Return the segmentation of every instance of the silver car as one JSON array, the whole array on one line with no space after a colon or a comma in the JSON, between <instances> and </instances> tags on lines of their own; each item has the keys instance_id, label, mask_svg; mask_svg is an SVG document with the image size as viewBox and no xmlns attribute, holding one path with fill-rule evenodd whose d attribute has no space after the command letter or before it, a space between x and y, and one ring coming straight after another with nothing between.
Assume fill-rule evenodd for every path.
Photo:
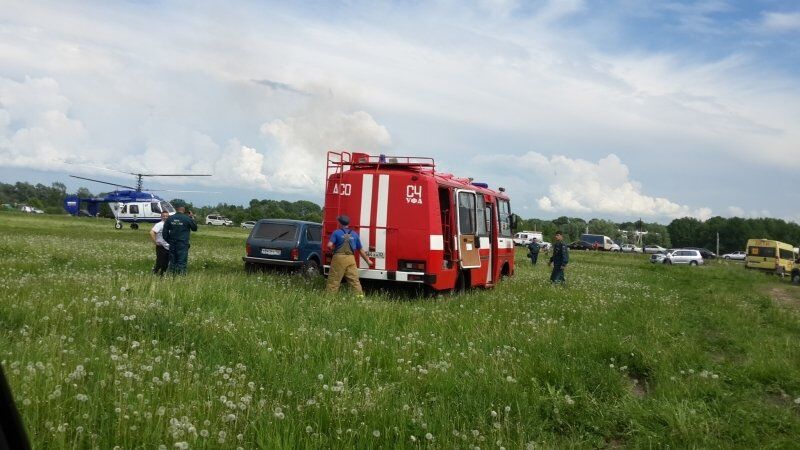
<instances>
[{"instance_id":1,"label":"silver car","mask_svg":"<svg viewBox=\"0 0 800 450\"><path fill-rule=\"evenodd\" d=\"M692 266L703 265L704 263L702 256L698 250L684 249L675 249L672 253L668 253L664 262L667 264L687 264Z\"/></svg>"},{"instance_id":2,"label":"silver car","mask_svg":"<svg viewBox=\"0 0 800 450\"><path fill-rule=\"evenodd\" d=\"M722 257L727 260L737 260L744 261L746 258L746 253L743 251L736 251L731 253L725 254Z\"/></svg>"}]
</instances>

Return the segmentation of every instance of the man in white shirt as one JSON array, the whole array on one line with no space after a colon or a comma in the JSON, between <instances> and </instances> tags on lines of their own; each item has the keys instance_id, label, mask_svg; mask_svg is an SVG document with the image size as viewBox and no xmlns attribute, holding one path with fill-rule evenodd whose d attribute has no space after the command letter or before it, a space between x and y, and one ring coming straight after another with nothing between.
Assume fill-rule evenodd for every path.
<instances>
[{"instance_id":1,"label":"man in white shirt","mask_svg":"<svg viewBox=\"0 0 800 450\"><path fill-rule=\"evenodd\" d=\"M161 220L153 226L150 232L150 236L155 244L156 254L156 261L153 269L153 273L163 276L167 270L169 261L169 244L164 239L162 234L164 223L169 217L169 213L166 211L161 211Z\"/></svg>"}]
</instances>

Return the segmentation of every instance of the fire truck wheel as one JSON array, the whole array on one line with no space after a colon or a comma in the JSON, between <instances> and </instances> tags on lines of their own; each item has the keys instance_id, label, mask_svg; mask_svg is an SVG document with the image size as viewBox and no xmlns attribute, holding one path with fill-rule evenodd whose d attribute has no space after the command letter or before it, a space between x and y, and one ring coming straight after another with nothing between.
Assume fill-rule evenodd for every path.
<instances>
[{"instance_id":1,"label":"fire truck wheel","mask_svg":"<svg viewBox=\"0 0 800 450\"><path fill-rule=\"evenodd\" d=\"M321 273L320 267L316 260L310 259L303 264L301 271L302 275L308 278L314 278L320 275Z\"/></svg>"},{"instance_id":2,"label":"fire truck wheel","mask_svg":"<svg viewBox=\"0 0 800 450\"><path fill-rule=\"evenodd\" d=\"M465 291L467 286L465 273L461 272L460 272L456 281L454 287L452 291L454 293L461 293Z\"/></svg>"}]
</instances>

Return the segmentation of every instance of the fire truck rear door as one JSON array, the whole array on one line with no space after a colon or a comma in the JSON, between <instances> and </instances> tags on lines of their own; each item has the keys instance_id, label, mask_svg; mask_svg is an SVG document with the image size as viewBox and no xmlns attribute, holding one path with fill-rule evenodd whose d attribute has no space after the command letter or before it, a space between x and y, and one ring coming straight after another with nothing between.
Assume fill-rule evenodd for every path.
<instances>
[{"instance_id":1,"label":"fire truck rear door","mask_svg":"<svg viewBox=\"0 0 800 450\"><path fill-rule=\"evenodd\" d=\"M477 245L476 228L476 197L473 191L457 190L456 193L458 231L457 239L460 256L460 262L461 268L477 268L481 266L479 250Z\"/></svg>"}]
</instances>

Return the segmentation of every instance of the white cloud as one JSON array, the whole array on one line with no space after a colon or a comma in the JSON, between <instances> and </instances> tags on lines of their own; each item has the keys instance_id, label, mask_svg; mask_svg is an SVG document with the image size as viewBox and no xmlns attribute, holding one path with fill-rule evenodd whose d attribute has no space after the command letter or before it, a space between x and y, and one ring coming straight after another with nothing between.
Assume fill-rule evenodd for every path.
<instances>
[{"instance_id":1,"label":"white cloud","mask_svg":"<svg viewBox=\"0 0 800 450\"><path fill-rule=\"evenodd\" d=\"M391 138L387 129L375 121L369 113L358 111L349 114L327 108L319 108L306 115L274 120L261 125L261 132L273 141L276 147L269 152L269 162L274 189L287 192L298 191L314 191L321 192L324 185L324 172L325 156L328 150L368 152L375 155L391 145Z\"/></svg>"},{"instance_id":2,"label":"white cloud","mask_svg":"<svg viewBox=\"0 0 800 450\"><path fill-rule=\"evenodd\" d=\"M644 216L658 218L674 218L690 216L704 220L711 217L711 210L705 207L697 208L679 204L666 198L646 195L643 191L640 183L631 179L628 167L613 153L595 162L558 155L548 157L536 152L529 152L521 156L497 155L477 158L478 163L485 166L499 164L515 174L525 177L530 183L515 183L515 198L524 198L531 195L530 182L547 185L546 194L538 198L537 203L540 209L547 212L613 215L627 217Z\"/></svg>"},{"instance_id":3,"label":"white cloud","mask_svg":"<svg viewBox=\"0 0 800 450\"><path fill-rule=\"evenodd\" d=\"M781 33L790 32L795 32L800 31L800 12L787 13L773 12L764 12L760 24L762 30L770 32L777 32Z\"/></svg>"}]
</instances>

